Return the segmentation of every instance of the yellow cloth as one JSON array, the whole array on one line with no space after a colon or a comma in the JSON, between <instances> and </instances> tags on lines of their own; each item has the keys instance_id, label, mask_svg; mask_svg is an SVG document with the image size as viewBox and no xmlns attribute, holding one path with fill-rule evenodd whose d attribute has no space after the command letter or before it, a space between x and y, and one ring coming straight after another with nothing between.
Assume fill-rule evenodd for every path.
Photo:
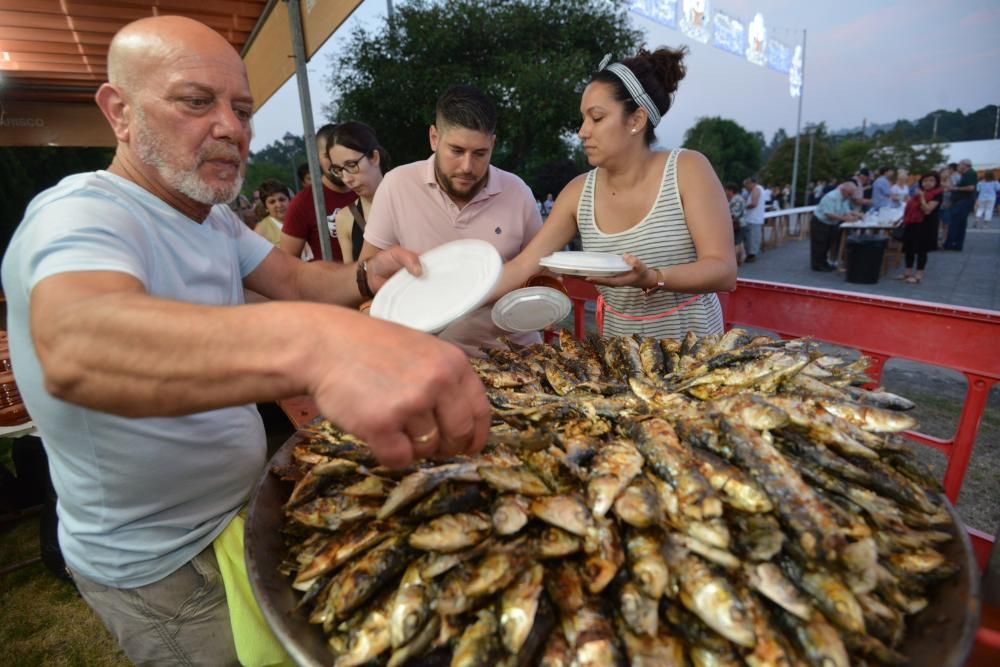
<instances>
[{"instance_id":1,"label":"yellow cloth","mask_svg":"<svg viewBox=\"0 0 1000 667\"><path fill-rule=\"evenodd\" d=\"M277 247L280 245L282 229L282 225L269 216L261 220L253 230Z\"/></svg>"},{"instance_id":2,"label":"yellow cloth","mask_svg":"<svg viewBox=\"0 0 1000 667\"><path fill-rule=\"evenodd\" d=\"M242 512L237 514L220 535L214 540L213 545L225 588L235 646L239 662L246 667L294 666L295 664L282 647L278 640L271 631L258 606L251 590L245 564L244 553L244 517Z\"/></svg>"}]
</instances>

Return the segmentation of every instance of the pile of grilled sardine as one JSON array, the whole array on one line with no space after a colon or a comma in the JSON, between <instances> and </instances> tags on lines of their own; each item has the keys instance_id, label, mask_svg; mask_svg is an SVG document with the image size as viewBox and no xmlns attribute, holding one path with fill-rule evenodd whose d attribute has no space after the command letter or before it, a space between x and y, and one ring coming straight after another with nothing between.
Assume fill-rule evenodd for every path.
<instances>
[{"instance_id":1,"label":"pile of grilled sardine","mask_svg":"<svg viewBox=\"0 0 1000 667\"><path fill-rule=\"evenodd\" d=\"M907 664L899 650L909 617L926 607L932 586L958 570L939 550L951 538L952 522L932 476L915 460L897 432L914 427L908 400L887 392L864 390L866 358L851 362L825 354L809 339L777 340L734 329L723 335L669 340L622 338L578 340L563 332L559 344L489 351L486 359L472 360L495 407L491 440L480 456L425 463L400 471L380 468L366 445L324 421L294 448L293 464L276 471L296 481L286 508L289 555L284 567L302 596L300 610L325 631L337 667L373 664L449 664L454 666L789 665Z\"/></svg>"}]
</instances>

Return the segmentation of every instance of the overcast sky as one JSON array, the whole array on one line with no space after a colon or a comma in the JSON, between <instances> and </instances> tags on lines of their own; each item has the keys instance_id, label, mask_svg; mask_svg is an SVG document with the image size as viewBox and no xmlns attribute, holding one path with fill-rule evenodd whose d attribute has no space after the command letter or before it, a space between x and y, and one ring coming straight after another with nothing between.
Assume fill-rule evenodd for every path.
<instances>
[{"instance_id":1,"label":"overcast sky","mask_svg":"<svg viewBox=\"0 0 1000 667\"><path fill-rule=\"evenodd\" d=\"M709 0L710 7L749 22L758 11L763 14L770 35L792 44L807 30L802 123L826 121L831 130L892 121L900 118L915 119L937 109L973 111L987 105L1000 104L1000 0ZM631 23L645 34L647 46L686 44L689 48L688 75L681 85L672 108L657 131L663 145L680 145L684 132L701 116L732 118L750 131L762 131L769 140L778 127L794 134L798 100L789 96L787 75L763 68L631 13ZM377 27L385 19L386 0L366 0L308 63L315 123L323 123L322 107L330 101L326 83L331 59L355 26ZM288 132L303 133L296 86L291 79L255 114L253 150L259 150Z\"/></svg>"}]
</instances>

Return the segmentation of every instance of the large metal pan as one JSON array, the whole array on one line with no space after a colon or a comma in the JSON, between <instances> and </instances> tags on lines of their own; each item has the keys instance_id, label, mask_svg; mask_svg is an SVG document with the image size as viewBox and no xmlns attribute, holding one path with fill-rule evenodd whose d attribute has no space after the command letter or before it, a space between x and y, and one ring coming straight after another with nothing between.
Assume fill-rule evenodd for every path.
<instances>
[{"instance_id":1,"label":"large metal pan","mask_svg":"<svg viewBox=\"0 0 1000 667\"><path fill-rule=\"evenodd\" d=\"M294 610L299 594L292 589L289 580L277 571L285 555L285 547L280 532L284 519L281 508L290 494L292 485L269 473L271 466L290 463L292 448L306 436L299 431L289 439L272 458L256 486L250 500L246 522L245 551L247 571L255 597L271 628L290 656L301 666L318 667L332 664L333 658L319 627L308 623L305 614ZM979 576L969 539L952 507L947 504L954 521L949 530L958 538L948 544L944 551L949 560L961 565L961 571L954 579L939 587L934 598L925 610L910 620L906 641L901 651L909 657L911 667L961 667L972 648L978 623L980 605Z\"/></svg>"}]
</instances>

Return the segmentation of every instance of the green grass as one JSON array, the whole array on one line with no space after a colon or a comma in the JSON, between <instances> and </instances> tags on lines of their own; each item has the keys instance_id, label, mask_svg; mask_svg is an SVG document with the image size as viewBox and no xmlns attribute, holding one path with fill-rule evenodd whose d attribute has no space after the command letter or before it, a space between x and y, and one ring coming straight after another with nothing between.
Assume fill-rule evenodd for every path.
<instances>
[{"instance_id":1,"label":"green grass","mask_svg":"<svg viewBox=\"0 0 1000 667\"><path fill-rule=\"evenodd\" d=\"M116 642L71 585L56 578L39 562L0 578L0 644L3 648L3 664L12 667L46 666L63 667L124 667L131 664L119 650ZM27 517L0 534L0 567L28 560L39 555L38 517Z\"/></svg>"}]
</instances>

